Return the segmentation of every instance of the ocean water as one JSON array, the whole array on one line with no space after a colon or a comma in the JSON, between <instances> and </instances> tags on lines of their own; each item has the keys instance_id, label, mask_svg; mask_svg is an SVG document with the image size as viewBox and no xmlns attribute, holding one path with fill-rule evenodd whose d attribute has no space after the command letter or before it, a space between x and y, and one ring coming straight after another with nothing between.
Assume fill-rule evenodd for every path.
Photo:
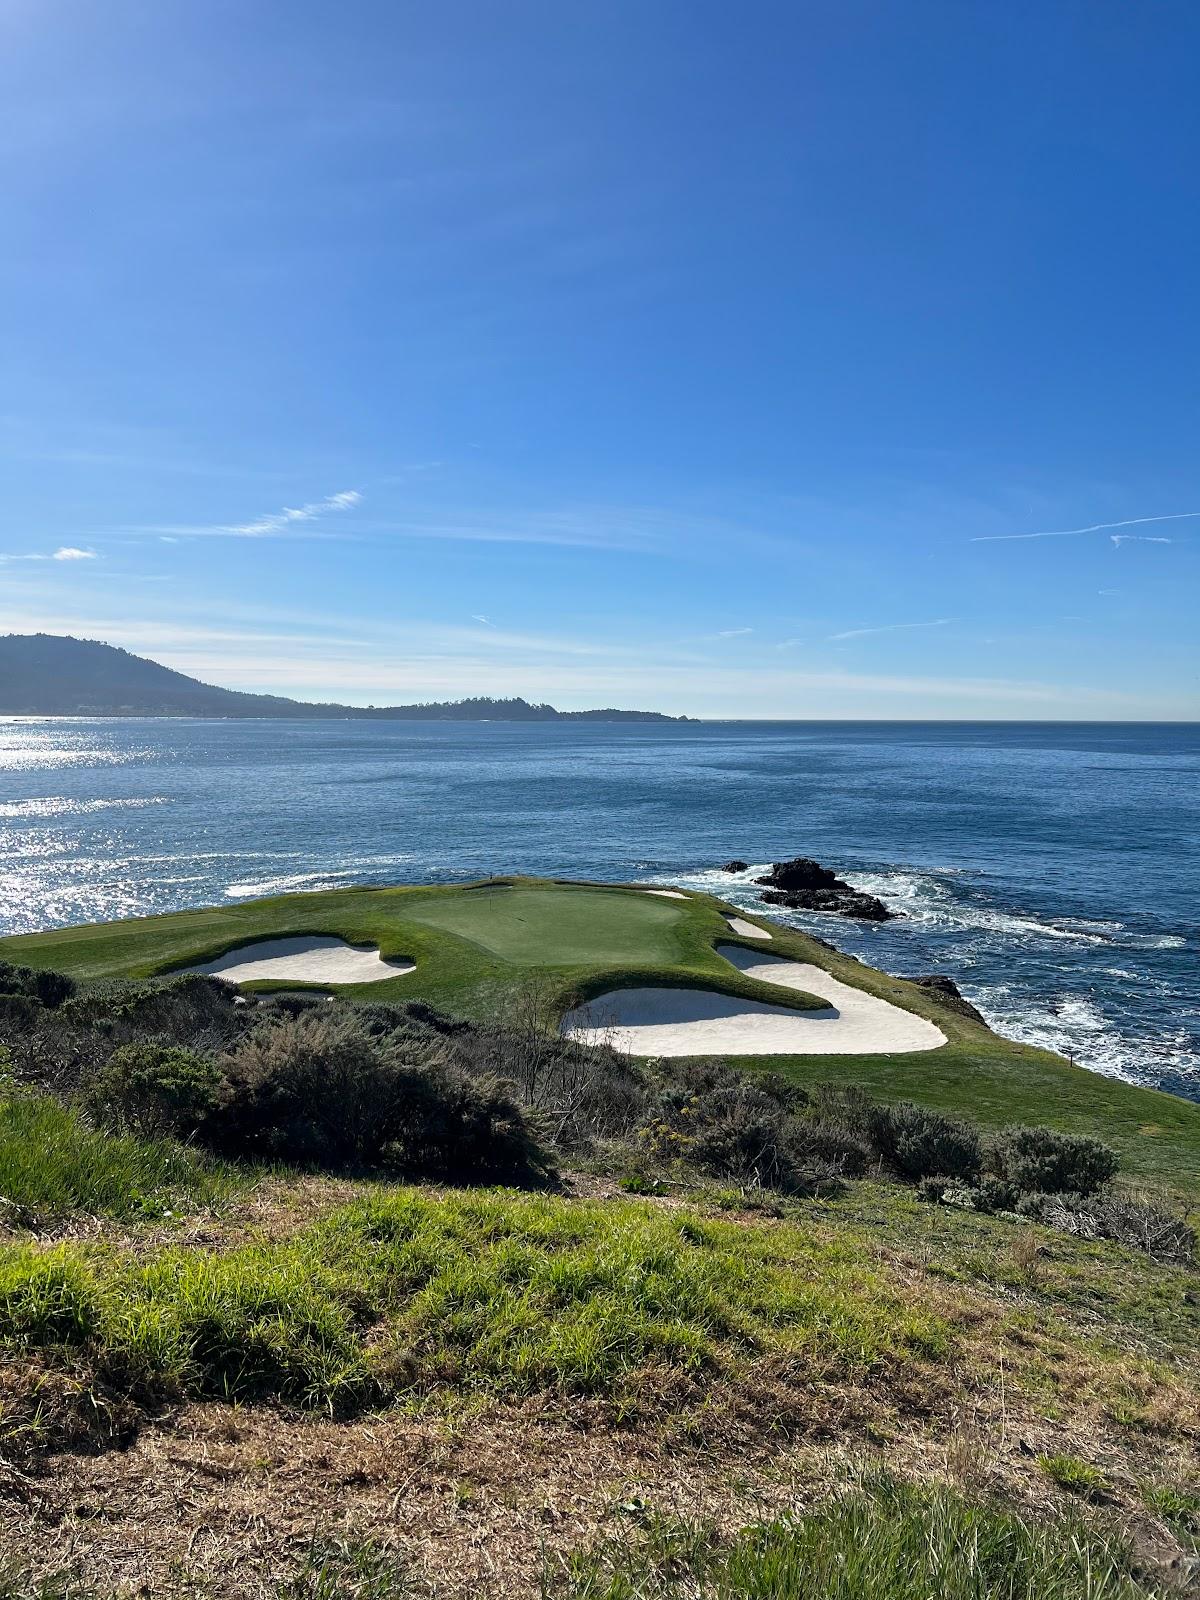
<instances>
[{"instance_id":1,"label":"ocean water","mask_svg":"<svg viewBox=\"0 0 1200 1600\"><path fill-rule=\"evenodd\" d=\"M894 973L947 972L1001 1033L1062 1051L1088 1067L1200 1099L1200 725L931 723L473 724L149 720L9 719L0 721L0 933L355 883L439 882L503 872L656 881L716 890L748 910L759 906L752 872L733 877L716 870L730 856L761 865L796 854L813 855L906 915L878 927L828 917L773 912Z\"/></svg>"}]
</instances>

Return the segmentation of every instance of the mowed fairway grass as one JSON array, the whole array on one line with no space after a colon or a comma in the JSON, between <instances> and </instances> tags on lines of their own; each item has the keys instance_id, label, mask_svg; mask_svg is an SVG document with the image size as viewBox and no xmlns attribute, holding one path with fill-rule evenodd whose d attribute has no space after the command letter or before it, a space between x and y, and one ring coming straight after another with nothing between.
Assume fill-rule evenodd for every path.
<instances>
[{"instance_id":1,"label":"mowed fairway grass","mask_svg":"<svg viewBox=\"0 0 1200 1600\"><path fill-rule=\"evenodd\" d=\"M738 1066L776 1071L802 1083L848 1081L883 1099L911 1099L989 1127L1029 1121L1101 1138L1119 1149L1128 1175L1161 1181L1193 1197L1200 1183L1200 1105L1102 1077L1051 1053L1002 1039L931 992L872 969L768 918L772 943L738 939L724 918L735 909L706 894L673 900L630 887L515 878L444 887L366 888L287 896L1 939L0 960L65 971L84 981L163 975L262 939L319 933L378 948L386 959L413 961L416 971L381 982L337 988L351 999L390 1002L421 1000L456 1016L485 1022L505 1019L520 996L536 993L543 1026L552 1031L567 1008L613 989L642 984L709 988L798 1009L825 1005L811 996L747 979L715 952L715 943L732 943L815 964L834 976L936 1022L948 1038L943 1048L909 1055L738 1057Z\"/></svg>"}]
</instances>

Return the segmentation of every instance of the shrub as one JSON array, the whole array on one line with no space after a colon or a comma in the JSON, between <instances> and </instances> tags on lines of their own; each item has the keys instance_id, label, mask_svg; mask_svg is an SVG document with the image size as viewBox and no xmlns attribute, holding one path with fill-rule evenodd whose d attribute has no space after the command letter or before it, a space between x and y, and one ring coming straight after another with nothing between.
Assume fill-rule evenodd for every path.
<instances>
[{"instance_id":1,"label":"shrub","mask_svg":"<svg viewBox=\"0 0 1200 1600\"><path fill-rule=\"evenodd\" d=\"M219 1103L209 1126L219 1147L321 1166L364 1167L384 1165L410 1172L455 1177L544 1177L551 1167L522 1111L503 1083L470 1081L426 1045L423 1051L410 1040L374 1036L359 1028L352 1017L325 1013L305 1013L256 1031L222 1058Z\"/></svg>"},{"instance_id":2,"label":"shrub","mask_svg":"<svg viewBox=\"0 0 1200 1600\"><path fill-rule=\"evenodd\" d=\"M64 1009L64 1019L84 1028L102 1028L120 1041L161 1037L196 1048L199 1041L225 1040L246 1027L235 986L220 979L202 974L181 974L175 977L147 980L113 980L79 992Z\"/></svg>"},{"instance_id":3,"label":"shrub","mask_svg":"<svg viewBox=\"0 0 1200 1600\"><path fill-rule=\"evenodd\" d=\"M55 1009L76 992L76 983L70 976L56 971L35 969L0 961L0 994L27 996L49 1009Z\"/></svg>"},{"instance_id":4,"label":"shrub","mask_svg":"<svg viewBox=\"0 0 1200 1600\"><path fill-rule=\"evenodd\" d=\"M946 1191L953 1186L953 1180L943 1175L927 1175L919 1180L917 1186L917 1197L920 1201L931 1204L942 1204Z\"/></svg>"},{"instance_id":5,"label":"shrub","mask_svg":"<svg viewBox=\"0 0 1200 1600\"><path fill-rule=\"evenodd\" d=\"M1003 1130L988 1142L986 1157L988 1169L1021 1193L1043 1193L1093 1195L1118 1172L1119 1159L1115 1151L1100 1141L1086 1137L1066 1134L1044 1127L1015 1126Z\"/></svg>"},{"instance_id":6,"label":"shrub","mask_svg":"<svg viewBox=\"0 0 1200 1600\"><path fill-rule=\"evenodd\" d=\"M884 1104L874 1101L858 1086L826 1083L815 1086L810 1095L809 1116L837 1128L902 1176L915 1180L928 1177L971 1182L981 1168L982 1152L980 1137L973 1127L911 1102Z\"/></svg>"},{"instance_id":7,"label":"shrub","mask_svg":"<svg viewBox=\"0 0 1200 1600\"><path fill-rule=\"evenodd\" d=\"M166 1042L127 1043L115 1050L90 1092L91 1103L110 1121L121 1128L152 1136L173 1135L186 1138L196 1133L216 1108L220 1073L212 1058Z\"/></svg>"},{"instance_id":8,"label":"shrub","mask_svg":"<svg viewBox=\"0 0 1200 1600\"><path fill-rule=\"evenodd\" d=\"M1142 1197L1107 1191L1097 1195L1033 1194L1022 1196L1017 1206L1021 1214L1082 1239L1107 1239L1144 1252L1156 1260L1186 1266L1196 1260L1197 1234L1185 1219Z\"/></svg>"},{"instance_id":9,"label":"shrub","mask_svg":"<svg viewBox=\"0 0 1200 1600\"><path fill-rule=\"evenodd\" d=\"M669 1081L641 1132L649 1153L661 1159L678 1159L714 1176L796 1193L827 1187L843 1176L858 1176L864 1172L871 1155L861 1140L836 1123L796 1115L791 1108L797 1101L789 1086L739 1073L722 1064L704 1063L677 1070L674 1081Z\"/></svg>"},{"instance_id":10,"label":"shrub","mask_svg":"<svg viewBox=\"0 0 1200 1600\"><path fill-rule=\"evenodd\" d=\"M981 1175L972 1192L976 1209L982 1212L1012 1211L1016 1206L1019 1196L1015 1186L1004 1179L986 1173Z\"/></svg>"},{"instance_id":11,"label":"shrub","mask_svg":"<svg viewBox=\"0 0 1200 1600\"><path fill-rule=\"evenodd\" d=\"M20 1045L37 1026L43 1014L43 1009L35 998L29 994L0 991L0 1041L14 1047Z\"/></svg>"},{"instance_id":12,"label":"shrub","mask_svg":"<svg viewBox=\"0 0 1200 1600\"><path fill-rule=\"evenodd\" d=\"M871 1108L867 1118L867 1128L876 1151L901 1174L912 1179L936 1175L969 1180L979 1171L982 1158L981 1140L975 1129L926 1108L907 1102Z\"/></svg>"},{"instance_id":13,"label":"shrub","mask_svg":"<svg viewBox=\"0 0 1200 1600\"><path fill-rule=\"evenodd\" d=\"M510 1082L521 1101L537 1112L552 1130L556 1144L565 1149L586 1149L596 1140L628 1137L643 1118L651 1095L646 1075L635 1063L605 1045L591 1046L548 1035L532 1026L517 1027L511 1025L459 1031L444 1040L450 1059L470 1075L498 1075Z\"/></svg>"}]
</instances>

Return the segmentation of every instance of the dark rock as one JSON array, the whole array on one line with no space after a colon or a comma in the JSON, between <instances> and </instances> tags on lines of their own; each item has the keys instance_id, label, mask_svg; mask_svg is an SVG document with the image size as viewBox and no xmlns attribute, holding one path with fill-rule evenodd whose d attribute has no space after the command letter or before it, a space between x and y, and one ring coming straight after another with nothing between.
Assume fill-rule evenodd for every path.
<instances>
[{"instance_id":1,"label":"dark rock","mask_svg":"<svg viewBox=\"0 0 1200 1600\"><path fill-rule=\"evenodd\" d=\"M853 890L847 886L832 889L786 890L766 889L761 896L764 903L784 906L792 909L819 912L876 922L891 920L895 915L876 897Z\"/></svg>"},{"instance_id":2,"label":"dark rock","mask_svg":"<svg viewBox=\"0 0 1200 1600\"><path fill-rule=\"evenodd\" d=\"M748 863L738 859L733 859L723 864L720 870L730 873L736 873L748 870Z\"/></svg>"},{"instance_id":3,"label":"dark rock","mask_svg":"<svg viewBox=\"0 0 1200 1600\"><path fill-rule=\"evenodd\" d=\"M986 1026L985 1018L972 1004L963 997L954 981L948 976L940 974L918 975L907 979L911 983L935 993L955 1011Z\"/></svg>"},{"instance_id":4,"label":"dark rock","mask_svg":"<svg viewBox=\"0 0 1200 1600\"><path fill-rule=\"evenodd\" d=\"M773 864L770 872L755 881L767 886L762 896L763 902L795 909L821 912L877 922L893 919L896 915L877 897L856 890L811 858L798 857L788 861Z\"/></svg>"},{"instance_id":5,"label":"dark rock","mask_svg":"<svg viewBox=\"0 0 1200 1600\"><path fill-rule=\"evenodd\" d=\"M758 883L780 890L796 890L849 888L831 871L810 858L797 857L785 862L774 863L769 873L757 879Z\"/></svg>"}]
</instances>

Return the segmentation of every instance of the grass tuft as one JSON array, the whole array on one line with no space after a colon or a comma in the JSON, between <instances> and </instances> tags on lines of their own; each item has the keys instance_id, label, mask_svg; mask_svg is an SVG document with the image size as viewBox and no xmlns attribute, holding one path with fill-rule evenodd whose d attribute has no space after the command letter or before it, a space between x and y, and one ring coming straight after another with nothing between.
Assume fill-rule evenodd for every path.
<instances>
[{"instance_id":1,"label":"grass tuft","mask_svg":"<svg viewBox=\"0 0 1200 1600\"><path fill-rule=\"evenodd\" d=\"M819 1241L809 1229L786 1225L763 1230L627 1202L618 1208L496 1191L440 1196L399 1188L357 1202L287 1239L218 1252L166 1246L144 1255L84 1245L0 1250L0 1336L7 1345L91 1362L134 1392L281 1398L304 1406L344 1410L366 1400L454 1388L505 1395L543 1391L616 1398L639 1392L650 1374L730 1371L765 1354L785 1356L811 1373L867 1378L905 1363L942 1359L951 1350L951 1330L931 1309L911 1301L867 1249Z\"/></svg>"},{"instance_id":2,"label":"grass tuft","mask_svg":"<svg viewBox=\"0 0 1200 1600\"><path fill-rule=\"evenodd\" d=\"M545 1600L930 1600L1148 1600L1152 1593L1132 1577L1127 1549L1117 1541L1089 1534L1080 1524L1058 1523L1036 1526L1000 1509L973 1506L947 1488L924 1489L880 1476L809 1515L746 1529L727 1544L702 1526L651 1519L568 1564L566 1572L544 1584Z\"/></svg>"},{"instance_id":3,"label":"grass tuft","mask_svg":"<svg viewBox=\"0 0 1200 1600\"><path fill-rule=\"evenodd\" d=\"M171 1141L112 1135L92 1128L77 1111L48 1096L17 1093L0 1100L0 1197L8 1204L8 1222L53 1218L79 1211L124 1220L162 1214L183 1203L191 1207L216 1204L240 1185L233 1170Z\"/></svg>"},{"instance_id":4,"label":"grass tuft","mask_svg":"<svg viewBox=\"0 0 1200 1600\"><path fill-rule=\"evenodd\" d=\"M1038 1465L1045 1475L1061 1487L1089 1499L1098 1497L1103 1493L1106 1483L1104 1473L1088 1462L1067 1453L1055 1453L1038 1456Z\"/></svg>"}]
</instances>

